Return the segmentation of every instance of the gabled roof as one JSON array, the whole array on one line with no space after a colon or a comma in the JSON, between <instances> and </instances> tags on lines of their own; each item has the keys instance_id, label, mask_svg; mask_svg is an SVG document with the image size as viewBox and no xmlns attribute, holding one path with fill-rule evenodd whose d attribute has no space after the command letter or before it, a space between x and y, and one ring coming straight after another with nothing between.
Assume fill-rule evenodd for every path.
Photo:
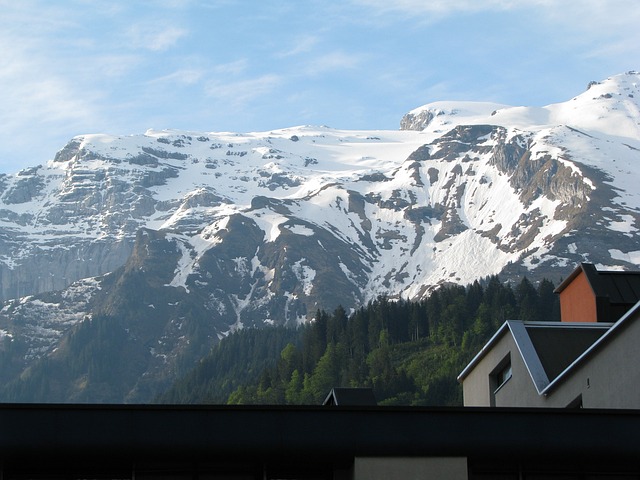
<instances>
[{"instance_id":1,"label":"gabled roof","mask_svg":"<svg viewBox=\"0 0 640 480\"><path fill-rule=\"evenodd\" d=\"M548 386L611 328L611 324L596 323L527 322L516 320L507 320L476 356L458 376L458 381L462 382L481 360L506 333L510 333L525 364L534 385L538 393L542 394Z\"/></svg>"},{"instance_id":2,"label":"gabled roof","mask_svg":"<svg viewBox=\"0 0 640 480\"><path fill-rule=\"evenodd\" d=\"M604 297L608 298L611 304L622 304L633 305L640 300L640 271L598 271L594 265L589 263L581 263L555 290L556 293L561 293L581 272L584 273L593 292L596 297Z\"/></svg>"},{"instance_id":3,"label":"gabled roof","mask_svg":"<svg viewBox=\"0 0 640 480\"><path fill-rule=\"evenodd\" d=\"M559 383L579 365L586 361L596 352L617 335L629 324L640 316L640 300L616 322L595 342L584 352L577 358L548 385L541 393L546 394Z\"/></svg>"},{"instance_id":4,"label":"gabled roof","mask_svg":"<svg viewBox=\"0 0 640 480\"><path fill-rule=\"evenodd\" d=\"M542 395L547 394L576 368L602 347L628 324L640 316L640 300L632 308L615 323L573 323L551 322L526 322L515 320L507 320L461 373L457 381L462 382L482 359L506 333L510 333L514 340L538 393Z\"/></svg>"},{"instance_id":5,"label":"gabled roof","mask_svg":"<svg viewBox=\"0 0 640 480\"><path fill-rule=\"evenodd\" d=\"M333 388L324 400L323 405L344 406L376 406L377 402L371 388Z\"/></svg>"}]
</instances>

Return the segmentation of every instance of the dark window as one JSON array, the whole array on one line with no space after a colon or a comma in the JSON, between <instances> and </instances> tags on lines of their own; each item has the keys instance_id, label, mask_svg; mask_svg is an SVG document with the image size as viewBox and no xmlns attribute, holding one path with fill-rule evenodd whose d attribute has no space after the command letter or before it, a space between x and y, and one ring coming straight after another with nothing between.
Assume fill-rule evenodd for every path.
<instances>
[{"instance_id":1,"label":"dark window","mask_svg":"<svg viewBox=\"0 0 640 480\"><path fill-rule=\"evenodd\" d=\"M573 400L568 404L566 408L575 409L583 408L583 406L582 395L580 394Z\"/></svg>"},{"instance_id":2,"label":"dark window","mask_svg":"<svg viewBox=\"0 0 640 480\"><path fill-rule=\"evenodd\" d=\"M489 375L490 401L490 406L495 406L495 395L512 376L512 369L510 357L510 353L503 358Z\"/></svg>"},{"instance_id":3,"label":"dark window","mask_svg":"<svg viewBox=\"0 0 640 480\"><path fill-rule=\"evenodd\" d=\"M492 372L490 375L490 380L491 392L496 393L512 376L512 367L510 358L510 354L509 354L503 358Z\"/></svg>"},{"instance_id":4,"label":"dark window","mask_svg":"<svg viewBox=\"0 0 640 480\"><path fill-rule=\"evenodd\" d=\"M502 369L497 372L496 376L496 380L497 386L496 390L500 389L512 376L512 369L510 360Z\"/></svg>"}]
</instances>

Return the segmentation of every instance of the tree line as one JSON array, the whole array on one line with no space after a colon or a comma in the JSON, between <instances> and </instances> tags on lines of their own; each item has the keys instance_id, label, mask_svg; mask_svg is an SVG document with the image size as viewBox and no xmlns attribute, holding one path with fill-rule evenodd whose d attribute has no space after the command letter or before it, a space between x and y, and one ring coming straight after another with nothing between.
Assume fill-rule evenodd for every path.
<instances>
[{"instance_id":1,"label":"tree line","mask_svg":"<svg viewBox=\"0 0 640 480\"><path fill-rule=\"evenodd\" d=\"M283 328L241 330L222 340L189 375L181 379L156 401L174 403L284 404L320 404L332 387L371 387L380 405L462 405L462 391L456 380L457 375L504 321L510 319L533 321L559 321L559 302L551 282L543 279L536 287L525 277L515 286L501 283L496 275L463 287L455 285L443 286L421 301L396 300L380 297L350 314L340 307L330 313L318 309L313 322L294 330Z\"/></svg>"}]
</instances>

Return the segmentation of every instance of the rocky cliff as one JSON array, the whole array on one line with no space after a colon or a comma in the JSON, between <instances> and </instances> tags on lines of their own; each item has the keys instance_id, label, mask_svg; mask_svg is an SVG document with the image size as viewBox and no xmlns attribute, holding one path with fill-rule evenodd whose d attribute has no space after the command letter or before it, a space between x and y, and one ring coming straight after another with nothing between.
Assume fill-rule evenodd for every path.
<instances>
[{"instance_id":1,"label":"rocky cliff","mask_svg":"<svg viewBox=\"0 0 640 480\"><path fill-rule=\"evenodd\" d=\"M251 134L154 131L127 137L88 135L74 138L47 164L0 177L0 270L4 305L0 313L0 335L6 365L1 378L8 383L26 375L35 360L61 357L76 345L68 336L84 322L115 322L124 333L126 351L136 352L136 370L126 369L131 379L114 400L142 401L180 371L190 365L220 337L237 328L297 324L312 319L317 309L355 308L380 294L418 299L445 282L465 283L497 273L505 280L526 275L533 279L566 277L576 263L585 260L609 267L631 267L639 264L638 227L640 220L640 191L635 180L640 170L640 75L632 72L599 82L570 101L537 109L483 103L441 102L420 107L403 117L401 131L344 131L308 126ZM64 381L75 386L71 397L82 400L104 397L84 384L80 373Z\"/></svg>"}]
</instances>

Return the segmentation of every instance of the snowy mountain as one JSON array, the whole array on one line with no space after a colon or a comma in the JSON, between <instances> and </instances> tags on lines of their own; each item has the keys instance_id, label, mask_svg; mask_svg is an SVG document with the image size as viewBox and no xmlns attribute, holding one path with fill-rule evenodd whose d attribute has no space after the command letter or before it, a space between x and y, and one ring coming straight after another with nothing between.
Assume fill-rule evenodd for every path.
<instances>
[{"instance_id":1,"label":"snowy mountain","mask_svg":"<svg viewBox=\"0 0 640 480\"><path fill-rule=\"evenodd\" d=\"M437 102L415 109L403 117L400 131L347 131L308 126L248 134L157 131L132 136L86 135L72 139L49 163L0 177L0 259L1 285L0 338L13 353L1 379L8 382L39 358L64 354L71 328L93 318L117 318L140 354L140 370L119 398L135 401L149 397L140 382L169 381L182 364L185 369L217 339L238 328L276 324L294 325L312 318L317 309L354 308L382 294L417 299L444 282L467 283L488 275L559 279L566 276L580 260L621 269L639 264L640 187L640 73L631 72L596 83L570 101L539 108L468 102Z\"/></svg>"}]
</instances>

